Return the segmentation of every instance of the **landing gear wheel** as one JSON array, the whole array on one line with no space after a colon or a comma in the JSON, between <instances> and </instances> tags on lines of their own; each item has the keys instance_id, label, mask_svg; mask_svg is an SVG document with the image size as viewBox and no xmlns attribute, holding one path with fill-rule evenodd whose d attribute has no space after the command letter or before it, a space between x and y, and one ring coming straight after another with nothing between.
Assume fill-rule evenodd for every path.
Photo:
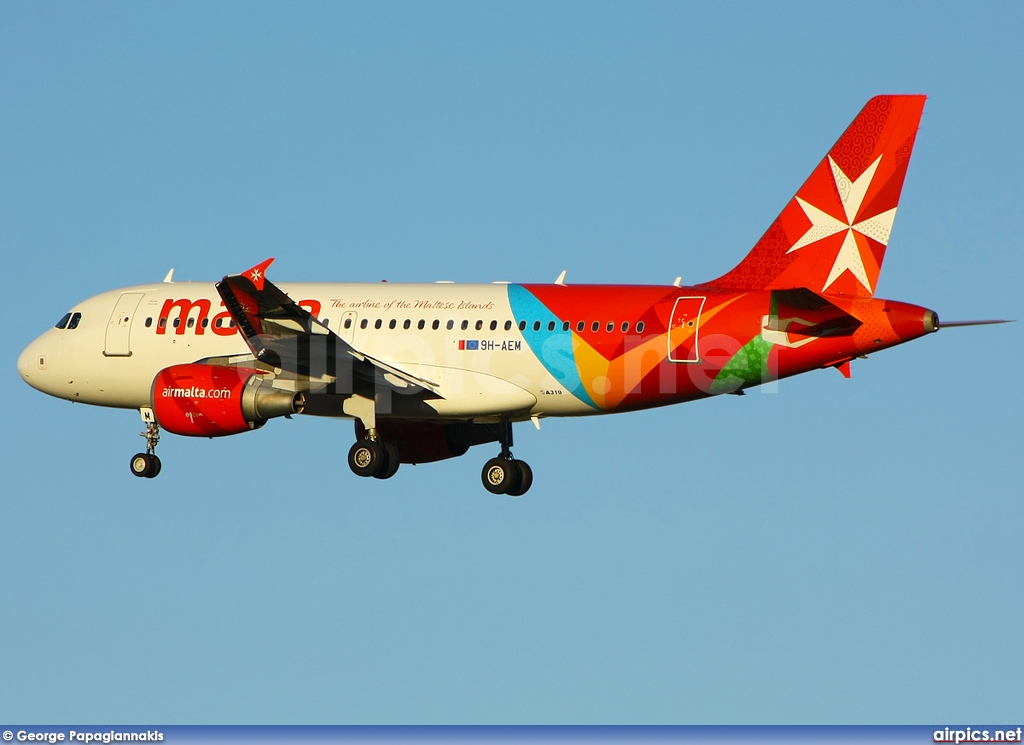
<instances>
[{"instance_id":1,"label":"landing gear wheel","mask_svg":"<svg viewBox=\"0 0 1024 745\"><path fill-rule=\"evenodd\" d=\"M506 492L508 496L513 497L521 496L527 492L532 485L533 479L532 469L525 461L515 460L511 462L519 472L519 482L517 487Z\"/></svg>"},{"instance_id":2,"label":"landing gear wheel","mask_svg":"<svg viewBox=\"0 0 1024 745\"><path fill-rule=\"evenodd\" d=\"M521 474L514 461L499 457L491 459L485 464L481 475L483 484L488 491L494 494L508 494L518 487L521 478Z\"/></svg>"},{"instance_id":3,"label":"landing gear wheel","mask_svg":"<svg viewBox=\"0 0 1024 745\"><path fill-rule=\"evenodd\" d=\"M389 479L396 473L400 465L400 455L397 446L388 442L380 442L386 454L386 464L380 472L373 474L374 477L380 479Z\"/></svg>"},{"instance_id":4,"label":"landing gear wheel","mask_svg":"<svg viewBox=\"0 0 1024 745\"><path fill-rule=\"evenodd\" d=\"M131 458L130 465L131 473L137 477L153 478L160 472L160 460L154 455L146 453L138 453Z\"/></svg>"},{"instance_id":5,"label":"landing gear wheel","mask_svg":"<svg viewBox=\"0 0 1024 745\"><path fill-rule=\"evenodd\" d=\"M379 442L372 440L364 439L356 442L350 450L348 457L349 466L356 475L364 477L374 476L383 471L387 466L387 453Z\"/></svg>"}]
</instances>

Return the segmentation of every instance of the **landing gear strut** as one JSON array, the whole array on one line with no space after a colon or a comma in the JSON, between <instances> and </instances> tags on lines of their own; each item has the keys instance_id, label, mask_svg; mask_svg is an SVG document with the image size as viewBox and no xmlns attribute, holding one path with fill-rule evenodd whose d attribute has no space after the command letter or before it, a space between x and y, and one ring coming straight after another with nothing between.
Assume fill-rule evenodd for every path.
<instances>
[{"instance_id":1,"label":"landing gear strut","mask_svg":"<svg viewBox=\"0 0 1024 745\"><path fill-rule=\"evenodd\" d=\"M532 485L533 477L532 470L526 462L514 459L511 452L513 442L511 422L503 421L500 426L500 437L501 451L500 455L487 461L483 468L481 476L484 487L493 494L505 494L509 496L517 497L526 493Z\"/></svg>"},{"instance_id":2,"label":"landing gear strut","mask_svg":"<svg viewBox=\"0 0 1024 745\"><path fill-rule=\"evenodd\" d=\"M147 429L139 435L146 439L147 445L145 453L139 453L133 456L130 461L130 470L134 476L148 478L154 478L161 472L161 461L155 454L155 448L160 439L159 426L151 409L141 409L140 413Z\"/></svg>"}]
</instances>

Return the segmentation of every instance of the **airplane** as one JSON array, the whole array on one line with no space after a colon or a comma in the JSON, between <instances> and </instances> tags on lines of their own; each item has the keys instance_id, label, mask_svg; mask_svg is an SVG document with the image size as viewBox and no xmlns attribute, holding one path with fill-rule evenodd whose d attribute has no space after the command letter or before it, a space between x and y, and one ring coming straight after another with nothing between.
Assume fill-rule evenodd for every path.
<instances>
[{"instance_id":1,"label":"airplane","mask_svg":"<svg viewBox=\"0 0 1024 745\"><path fill-rule=\"evenodd\" d=\"M490 493L519 496L529 491L534 479L528 463L512 456L512 424L552 417L608 414L686 402L720 394L742 394L747 387L814 370L833 367L849 378L851 361L948 327L1003 321L967 321L941 324L935 311L874 296L926 97L922 95L884 95L871 98L742 262L719 278L689 286L569 285L563 273L553 284L380 284L272 283L266 275L273 258L215 283L174 283L173 268L164 281L103 292L75 306L19 355L18 372L32 388L74 402L138 410L145 425L146 450L130 458L133 475L153 479L162 469L155 452L162 430L183 436L218 437L252 431L274 418L300 414L353 419L356 438L347 461L358 476L390 479L402 464L421 464L463 455L472 446L498 442L500 453L486 461L480 479Z\"/></svg>"}]
</instances>

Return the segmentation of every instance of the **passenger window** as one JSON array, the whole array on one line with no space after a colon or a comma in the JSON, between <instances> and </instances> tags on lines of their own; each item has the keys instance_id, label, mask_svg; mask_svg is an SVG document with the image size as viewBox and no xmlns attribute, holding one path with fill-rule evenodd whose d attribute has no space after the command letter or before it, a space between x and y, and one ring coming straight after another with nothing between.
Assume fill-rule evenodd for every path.
<instances>
[{"instance_id":1,"label":"passenger window","mask_svg":"<svg viewBox=\"0 0 1024 745\"><path fill-rule=\"evenodd\" d=\"M448 320L446 324L446 329L450 331L451 330L453 330L454 326L454 320Z\"/></svg>"},{"instance_id":2,"label":"passenger window","mask_svg":"<svg viewBox=\"0 0 1024 745\"><path fill-rule=\"evenodd\" d=\"M577 332L583 332L585 327L585 322L581 320L577 324L576 328Z\"/></svg>"},{"instance_id":3,"label":"passenger window","mask_svg":"<svg viewBox=\"0 0 1024 745\"><path fill-rule=\"evenodd\" d=\"M535 321L533 327L533 329L535 332L540 330L541 326L541 322L539 321Z\"/></svg>"},{"instance_id":4,"label":"passenger window","mask_svg":"<svg viewBox=\"0 0 1024 745\"><path fill-rule=\"evenodd\" d=\"M59 320L55 326L55 328L62 329L66 329L67 325L71 318L72 314L68 312Z\"/></svg>"},{"instance_id":5,"label":"passenger window","mask_svg":"<svg viewBox=\"0 0 1024 745\"><path fill-rule=\"evenodd\" d=\"M551 332L555 330L555 321L549 321L547 329L550 333Z\"/></svg>"},{"instance_id":6,"label":"passenger window","mask_svg":"<svg viewBox=\"0 0 1024 745\"><path fill-rule=\"evenodd\" d=\"M146 321L145 322L145 327L149 329L152 325L152 321L153 321L152 317L147 317Z\"/></svg>"},{"instance_id":7,"label":"passenger window","mask_svg":"<svg viewBox=\"0 0 1024 745\"><path fill-rule=\"evenodd\" d=\"M636 324L636 332L641 334L644 330L645 324L641 321Z\"/></svg>"},{"instance_id":8,"label":"passenger window","mask_svg":"<svg viewBox=\"0 0 1024 745\"><path fill-rule=\"evenodd\" d=\"M492 320L490 324L490 330L494 332L497 328L497 322L496 320Z\"/></svg>"},{"instance_id":9,"label":"passenger window","mask_svg":"<svg viewBox=\"0 0 1024 745\"><path fill-rule=\"evenodd\" d=\"M562 331L569 331L570 325L569 321L564 321L562 325Z\"/></svg>"},{"instance_id":10,"label":"passenger window","mask_svg":"<svg viewBox=\"0 0 1024 745\"><path fill-rule=\"evenodd\" d=\"M475 330L480 331L478 330L482 330L483 326L483 322L482 320L478 320L475 325Z\"/></svg>"},{"instance_id":11,"label":"passenger window","mask_svg":"<svg viewBox=\"0 0 1024 745\"><path fill-rule=\"evenodd\" d=\"M526 329L527 323L524 319L523 321L520 321L519 326L520 331L524 331Z\"/></svg>"},{"instance_id":12,"label":"passenger window","mask_svg":"<svg viewBox=\"0 0 1024 745\"><path fill-rule=\"evenodd\" d=\"M67 326L67 329L72 330L77 328L79 324L82 317L82 313L76 312L72 314Z\"/></svg>"},{"instance_id":13,"label":"passenger window","mask_svg":"<svg viewBox=\"0 0 1024 745\"><path fill-rule=\"evenodd\" d=\"M438 330L440 324L439 320L435 319L432 324L432 329L434 330Z\"/></svg>"},{"instance_id":14,"label":"passenger window","mask_svg":"<svg viewBox=\"0 0 1024 745\"><path fill-rule=\"evenodd\" d=\"M408 330L411 326L411 321L408 319L406 319L403 324L403 329Z\"/></svg>"},{"instance_id":15,"label":"passenger window","mask_svg":"<svg viewBox=\"0 0 1024 745\"><path fill-rule=\"evenodd\" d=\"M179 317L175 319L174 318L173 324L172 324L174 328L178 328L179 327L181 322L181 318Z\"/></svg>"},{"instance_id":16,"label":"passenger window","mask_svg":"<svg viewBox=\"0 0 1024 745\"><path fill-rule=\"evenodd\" d=\"M397 319L391 319L388 325L389 329L395 329L397 325Z\"/></svg>"},{"instance_id":17,"label":"passenger window","mask_svg":"<svg viewBox=\"0 0 1024 745\"><path fill-rule=\"evenodd\" d=\"M228 326L231 328L235 328L236 326L234 319L230 319L228 322Z\"/></svg>"},{"instance_id":18,"label":"passenger window","mask_svg":"<svg viewBox=\"0 0 1024 745\"><path fill-rule=\"evenodd\" d=\"M368 319L363 318L360 322L360 329L366 329L368 324Z\"/></svg>"},{"instance_id":19,"label":"passenger window","mask_svg":"<svg viewBox=\"0 0 1024 745\"><path fill-rule=\"evenodd\" d=\"M597 332L599 330L600 324L597 320L592 323L592 327L591 327L593 332Z\"/></svg>"},{"instance_id":20,"label":"passenger window","mask_svg":"<svg viewBox=\"0 0 1024 745\"><path fill-rule=\"evenodd\" d=\"M468 320L463 320L461 324L461 330L467 330L469 325L469 324Z\"/></svg>"},{"instance_id":21,"label":"passenger window","mask_svg":"<svg viewBox=\"0 0 1024 745\"><path fill-rule=\"evenodd\" d=\"M511 330L512 326L512 321L507 319L504 325L504 330L507 331Z\"/></svg>"},{"instance_id":22,"label":"passenger window","mask_svg":"<svg viewBox=\"0 0 1024 745\"><path fill-rule=\"evenodd\" d=\"M382 326L382 319L376 319L375 321L374 328L379 330Z\"/></svg>"},{"instance_id":23,"label":"passenger window","mask_svg":"<svg viewBox=\"0 0 1024 745\"><path fill-rule=\"evenodd\" d=\"M195 319L190 317L187 321L186 325L189 329L193 327L195 323Z\"/></svg>"},{"instance_id":24,"label":"passenger window","mask_svg":"<svg viewBox=\"0 0 1024 745\"><path fill-rule=\"evenodd\" d=\"M344 321L343 325L345 329L350 329L352 325L352 319L347 317Z\"/></svg>"},{"instance_id":25,"label":"passenger window","mask_svg":"<svg viewBox=\"0 0 1024 745\"><path fill-rule=\"evenodd\" d=\"M606 326L606 331L610 333L614 330L615 323L613 321L609 321Z\"/></svg>"},{"instance_id":26,"label":"passenger window","mask_svg":"<svg viewBox=\"0 0 1024 745\"><path fill-rule=\"evenodd\" d=\"M209 319L207 318L203 318L201 324L203 328L207 328L209 324ZM150 319L147 319L147 323L148 321ZM148 327L148 322L147 325Z\"/></svg>"},{"instance_id":27,"label":"passenger window","mask_svg":"<svg viewBox=\"0 0 1024 745\"><path fill-rule=\"evenodd\" d=\"M623 333L628 332L630 324L627 320L626 322L622 322L621 326L621 330Z\"/></svg>"},{"instance_id":28,"label":"passenger window","mask_svg":"<svg viewBox=\"0 0 1024 745\"><path fill-rule=\"evenodd\" d=\"M166 327L167 319L166 317L160 317L158 327L160 328L164 328Z\"/></svg>"}]
</instances>

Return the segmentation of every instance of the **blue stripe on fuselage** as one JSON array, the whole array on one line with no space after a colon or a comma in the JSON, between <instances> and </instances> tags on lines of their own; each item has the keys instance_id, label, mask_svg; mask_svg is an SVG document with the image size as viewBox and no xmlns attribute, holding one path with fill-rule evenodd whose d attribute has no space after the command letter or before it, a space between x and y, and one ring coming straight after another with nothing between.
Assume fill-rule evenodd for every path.
<instances>
[{"instance_id":1,"label":"blue stripe on fuselage","mask_svg":"<svg viewBox=\"0 0 1024 745\"><path fill-rule=\"evenodd\" d=\"M573 351L573 331L562 331L562 321L531 293L521 285L509 284L508 289L509 303L517 325L522 321L526 321L526 327L521 333L534 354L557 381L581 401L594 408L598 408L587 392L580 378ZM534 331L534 324L537 320L541 322L540 331ZM555 331L548 331L548 324L553 321L555 325Z\"/></svg>"}]
</instances>

